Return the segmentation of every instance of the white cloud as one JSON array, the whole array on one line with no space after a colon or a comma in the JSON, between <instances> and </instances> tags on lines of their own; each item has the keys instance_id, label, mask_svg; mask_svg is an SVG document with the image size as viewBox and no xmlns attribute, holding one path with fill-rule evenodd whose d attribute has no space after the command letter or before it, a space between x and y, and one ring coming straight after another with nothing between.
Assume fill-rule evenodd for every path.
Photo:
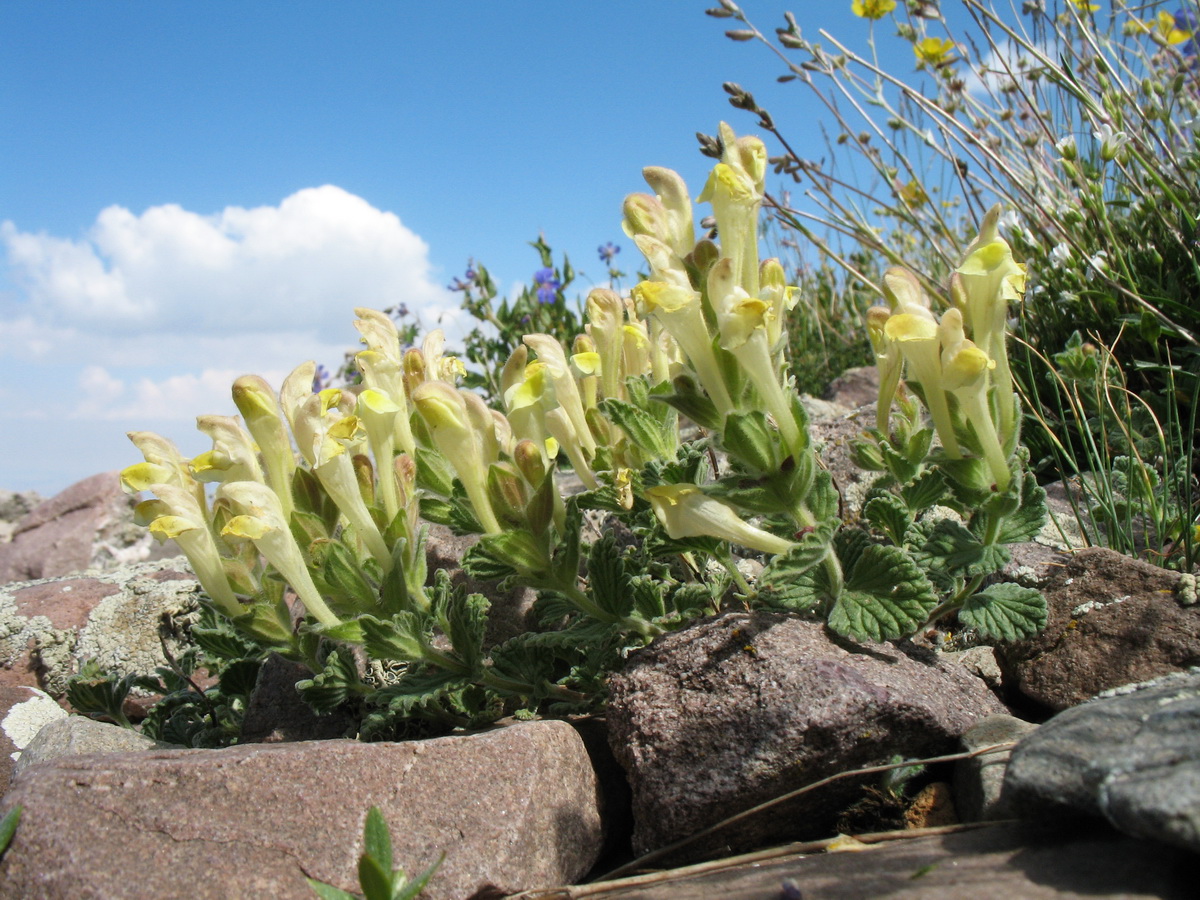
<instances>
[{"instance_id":1,"label":"white cloud","mask_svg":"<svg viewBox=\"0 0 1200 900\"><path fill-rule=\"evenodd\" d=\"M23 377L0 386L0 398L12 418L26 420L27 426L0 429L0 487L53 492L82 477L137 461L122 432L130 428L160 431L194 450L208 443L190 425L200 414L235 414L229 389L236 376L255 372L277 387L292 368L309 358L334 369L359 338L352 325L353 307L405 304L428 330L441 322L453 342L468 323L457 296L435 280L426 243L393 215L339 188L326 186L298 191L275 206L250 209L232 207L208 216L166 204L137 214L117 205L102 211L81 239L26 232L10 221L0 222L0 241L16 291L0 291L0 359Z\"/></svg>"},{"instance_id":2,"label":"white cloud","mask_svg":"<svg viewBox=\"0 0 1200 900\"><path fill-rule=\"evenodd\" d=\"M297 329L311 332L345 325L353 305L382 307L404 302L427 322L435 321L442 310L458 306L452 294L432 280L427 245L398 218L337 187L330 185L298 191L274 207L231 207L210 216L173 205L154 206L139 215L119 205L103 210L82 240L21 232L14 222L0 223L0 240L6 249L14 281L24 289L30 314L43 326L86 328L90 334L225 333Z\"/></svg>"}]
</instances>

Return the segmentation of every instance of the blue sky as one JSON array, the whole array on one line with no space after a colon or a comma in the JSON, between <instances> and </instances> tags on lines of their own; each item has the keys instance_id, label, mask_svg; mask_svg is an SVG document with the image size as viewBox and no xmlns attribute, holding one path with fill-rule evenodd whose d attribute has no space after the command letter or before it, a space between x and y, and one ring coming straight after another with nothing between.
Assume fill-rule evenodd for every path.
<instances>
[{"instance_id":1,"label":"blue sky","mask_svg":"<svg viewBox=\"0 0 1200 900\"><path fill-rule=\"evenodd\" d=\"M580 289L605 277L595 247L611 239L624 248L618 262L635 269L634 247L619 231L623 196L644 188L639 169L652 163L677 169L697 194L711 162L698 155L694 135L726 119L740 132L754 132L754 119L729 107L721 83L734 80L754 92L806 155L820 156L820 108L804 87L774 83L783 67L765 48L724 38L729 23L703 15L716 0L484 3L349 2L77 2L5 0L0 9L0 361L7 373L0 392L7 414L0 435L0 488L52 493L81 478L139 460L123 432L143 428L170 436L190 455L207 448L192 424L199 413L233 413L227 386L239 374L258 371L274 383L307 357L333 366L356 340L351 308L405 302L430 324L459 300L444 288L474 256L505 290L530 277L538 262L526 243L541 233L581 271ZM772 30L790 5L807 35L822 27L862 47L867 24L850 14L850 2L748 2L744 6L761 29ZM880 45L912 57L880 22Z\"/></svg>"}]
</instances>

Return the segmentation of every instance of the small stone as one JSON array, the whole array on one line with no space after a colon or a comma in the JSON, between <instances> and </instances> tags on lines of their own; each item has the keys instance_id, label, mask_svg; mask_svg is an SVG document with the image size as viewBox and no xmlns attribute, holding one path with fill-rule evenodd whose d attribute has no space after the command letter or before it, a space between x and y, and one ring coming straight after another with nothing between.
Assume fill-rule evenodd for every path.
<instances>
[{"instance_id":1,"label":"small stone","mask_svg":"<svg viewBox=\"0 0 1200 900\"><path fill-rule=\"evenodd\" d=\"M925 786L913 799L905 813L906 827L911 829L942 826L956 824L959 820L955 810L951 786L944 782L934 782Z\"/></svg>"},{"instance_id":2,"label":"small stone","mask_svg":"<svg viewBox=\"0 0 1200 900\"><path fill-rule=\"evenodd\" d=\"M0 792L6 786L22 753L48 724L67 718L67 713L47 694L34 688L23 686L0 686Z\"/></svg>"},{"instance_id":3,"label":"small stone","mask_svg":"<svg viewBox=\"0 0 1200 900\"><path fill-rule=\"evenodd\" d=\"M121 753L155 749L169 749L175 745L157 741L131 729L93 720L83 716L74 715L56 719L43 727L18 756L13 773L14 779L30 766L53 759L91 753Z\"/></svg>"},{"instance_id":4,"label":"small stone","mask_svg":"<svg viewBox=\"0 0 1200 900\"><path fill-rule=\"evenodd\" d=\"M1005 773L1012 749L981 755L958 761L955 766L955 802L958 815L963 822L993 821L1008 818L1012 815L1002 798L1002 790ZM1036 725L1008 715L999 714L989 716L970 728L961 738L962 747L965 752L973 752L997 745L1018 741L1036 729Z\"/></svg>"}]
</instances>

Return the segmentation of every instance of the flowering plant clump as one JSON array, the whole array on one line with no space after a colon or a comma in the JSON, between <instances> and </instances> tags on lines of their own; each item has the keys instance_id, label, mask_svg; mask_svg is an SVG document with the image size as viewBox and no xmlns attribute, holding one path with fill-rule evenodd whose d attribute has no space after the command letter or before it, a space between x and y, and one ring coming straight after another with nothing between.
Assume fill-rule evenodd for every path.
<instances>
[{"instance_id":1,"label":"flowering plant clump","mask_svg":"<svg viewBox=\"0 0 1200 900\"><path fill-rule=\"evenodd\" d=\"M1200 403L1200 245L1197 241L1200 87L1196 47L1196 0L1094 3L1076 0L998 4L977 0L951 4L920 0L897 4L851 3L851 11L873 21L859 33L865 47L827 33L807 34L791 13L771 36L760 31L733 0L724 0L707 14L739 23L728 37L769 47L785 67L778 80L810 89L832 116L832 159L808 160L796 153L776 119L739 85L726 84L732 105L753 114L783 145L771 166L803 185L804 204L783 196L771 206L782 228L803 235L829 259L883 292L882 280L860 263L861 253L905 263L928 291L942 284L964 254L962 237L994 202L1006 208L997 225L1018 258L1030 267L1029 291L1013 309L1018 351L1011 362L1013 378L1035 416L1023 435L1039 477L1077 481L1085 493L1084 506L1103 508L1109 518L1129 500L1160 538L1156 546L1140 548L1155 561L1190 569L1197 559L1193 525L1200 520L1195 411ZM1084 414L1054 361L1072 340L1097 345L1112 362L1106 395L1093 414ZM1165 505L1140 488L1141 500L1122 493L1116 482L1130 484L1122 458L1174 494ZM884 69L881 43L912 46L915 72ZM1128 528L1113 528L1103 540L1126 551Z\"/></svg>"},{"instance_id":2,"label":"flowering plant clump","mask_svg":"<svg viewBox=\"0 0 1200 900\"><path fill-rule=\"evenodd\" d=\"M626 297L602 288L587 295L585 324L568 347L547 333L526 333L498 374L497 409L460 384L465 370L436 331L405 350L391 316L359 308L355 324L366 347L355 356L362 385L313 391L315 364L302 363L276 391L254 375L237 379L232 395L242 417L200 417L213 449L190 459L155 434L130 434L146 460L122 472L128 489L153 493L137 510L154 535L178 541L217 612L251 640L307 662L318 674L301 691L318 710L363 702L367 737L393 734L415 716L445 726L480 724L506 713L585 709L603 698L603 676L632 647L728 603L769 606L820 616L837 632L861 640L901 639L950 614L991 640L1031 636L1045 624L1045 605L1038 592L1005 583L979 589L1009 558L1005 544L1033 537L1045 519L1043 495L1024 466L1005 340L1006 310L1024 289L1025 273L997 231L998 208L990 212L954 273L940 318L917 277L897 267L887 274L889 307L872 310L869 324L882 379L876 427L858 448L858 461L879 473L860 524L840 520L838 491L821 463L783 359L786 315L797 299L776 259L759 259L758 223L767 164L764 144L721 125L719 159L698 198L713 208L721 243L696 238L691 195L677 172L652 166L643 172L652 192L629 195L624 204L624 229L645 257L649 273ZM462 563L472 577L535 588L543 627L491 647L485 643L488 601L452 586L445 572L427 573L424 549L429 521L480 536ZM588 544L580 539L585 510L611 517L602 537ZM585 489L565 499L554 477L564 459ZM745 555L765 557L766 567L752 585L736 564ZM351 647L365 651L372 672L357 669ZM305 613L295 620L284 587L295 593Z\"/></svg>"}]
</instances>

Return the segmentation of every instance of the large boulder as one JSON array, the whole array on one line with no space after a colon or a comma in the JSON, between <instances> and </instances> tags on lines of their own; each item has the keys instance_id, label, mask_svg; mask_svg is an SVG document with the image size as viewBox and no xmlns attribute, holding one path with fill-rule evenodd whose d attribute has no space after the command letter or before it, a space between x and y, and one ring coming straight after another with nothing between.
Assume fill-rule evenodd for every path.
<instances>
[{"instance_id":1,"label":"large boulder","mask_svg":"<svg viewBox=\"0 0 1200 900\"><path fill-rule=\"evenodd\" d=\"M1125 833L1171 844L1200 853L1200 668L1189 673L1164 677L1142 685L1129 686L1058 714L1022 740L1013 751L1004 780L1002 799L1020 815L1042 819L1083 815L1102 817Z\"/></svg>"},{"instance_id":2,"label":"large boulder","mask_svg":"<svg viewBox=\"0 0 1200 900\"><path fill-rule=\"evenodd\" d=\"M625 668L612 678L608 717L612 750L627 772L633 792L634 850L639 853L665 847L732 815L833 774L888 761L894 754L917 757L955 751L960 737L977 720L1005 709L981 681L965 669L910 645L860 644L832 637L822 624L778 612L731 613L683 628L632 654ZM690 847L688 855L723 846L743 848L828 834L839 811L861 794L862 780L838 782L744 821Z\"/></svg>"},{"instance_id":3,"label":"large boulder","mask_svg":"<svg viewBox=\"0 0 1200 900\"><path fill-rule=\"evenodd\" d=\"M92 476L74 484L30 510L13 528L10 541L0 545L0 583L36 580L97 568L109 568L120 564L145 560L151 554L151 538L146 530L133 524L132 511L135 500L121 489L118 472L107 472Z\"/></svg>"},{"instance_id":4,"label":"large boulder","mask_svg":"<svg viewBox=\"0 0 1200 900\"><path fill-rule=\"evenodd\" d=\"M1062 711L1111 688L1138 683L1200 664L1200 606L1196 603L1195 578L1168 571L1104 548L1077 551L1054 575L1044 590L1048 608L1047 626L1039 637L998 647L998 657L1007 682L1029 698L1053 711Z\"/></svg>"},{"instance_id":5,"label":"large boulder","mask_svg":"<svg viewBox=\"0 0 1200 900\"><path fill-rule=\"evenodd\" d=\"M422 897L460 900L490 888L494 895L579 880L594 864L603 840L596 778L579 734L566 722L550 721L516 725L479 734L405 743L316 742L245 745L222 750L151 750L138 753L72 756L31 766L19 776L3 802L3 810L24 806L19 830L0 866L0 897L148 900L184 896L198 900L226 900L231 897L312 898L306 876L355 892L364 816L372 805L379 807L390 827L397 863L411 875L423 870L444 853L446 859Z\"/></svg>"}]
</instances>

